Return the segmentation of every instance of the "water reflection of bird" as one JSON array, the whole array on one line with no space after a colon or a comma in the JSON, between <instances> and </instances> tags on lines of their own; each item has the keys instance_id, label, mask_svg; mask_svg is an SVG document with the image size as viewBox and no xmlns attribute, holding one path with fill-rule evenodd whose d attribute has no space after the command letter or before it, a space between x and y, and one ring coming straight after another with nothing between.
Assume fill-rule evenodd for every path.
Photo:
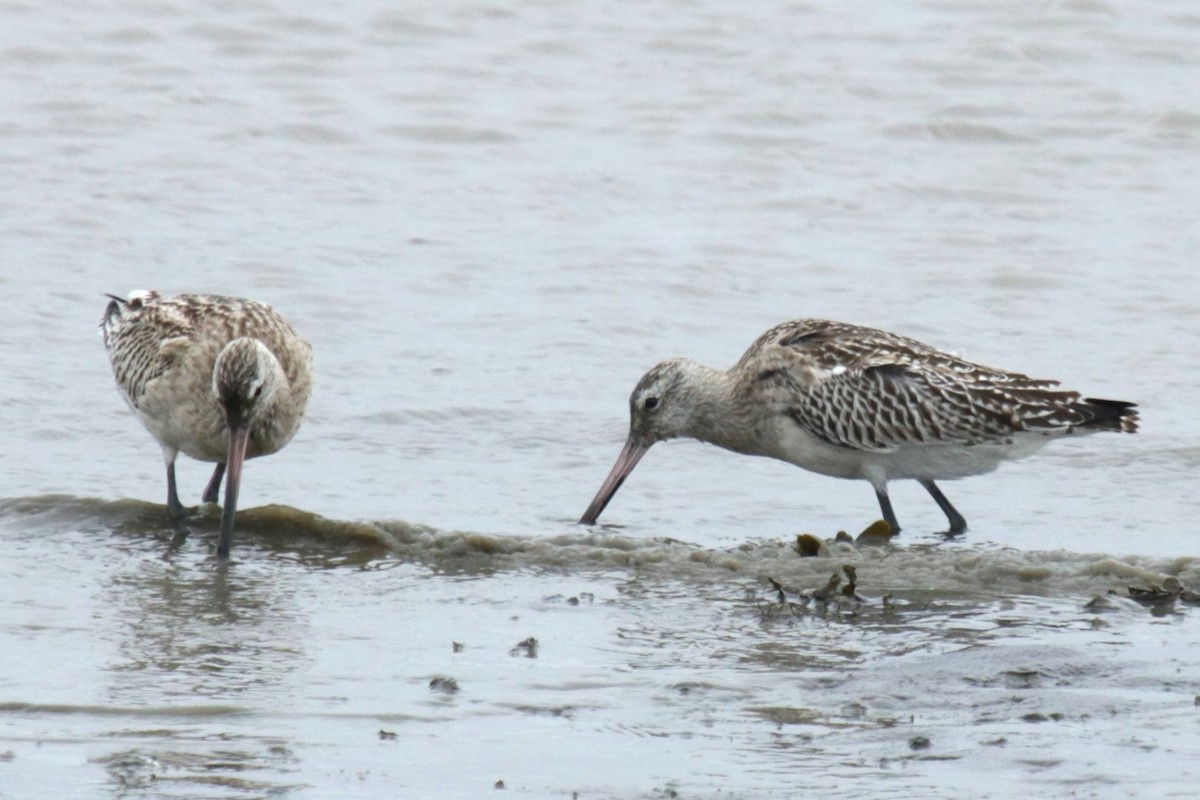
<instances>
[{"instance_id":1,"label":"water reflection of bird","mask_svg":"<svg viewBox=\"0 0 1200 800\"><path fill-rule=\"evenodd\" d=\"M580 522L593 524L641 458L655 442L680 437L699 439L739 453L773 457L828 476L869 481L875 490L884 518L896 531L899 527L886 490L890 480L915 479L926 489L947 516L952 534L966 529L966 521L934 482L991 472L1003 461L1025 457L1060 436L1105 430L1135 433L1139 419L1133 403L1089 398L1059 388L1059 383L975 364L908 338L871 328L820 320L799 320L777 326L760 337L731 369L722 372L686 359L665 360L644 375L630 397L631 429L623 450Z\"/></svg>"},{"instance_id":2,"label":"water reflection of bird","mask_svg":"<svg viewBox=\"0 0 1200 800\"><path fill-rule=\"evenodd\" d=\"M272 307L256 301L232 297L187 294L165 297L151 291L134 291L126 300L112 296L100 326L119 390L162 448L167 472L169 513L178 530L184 531L185 510L177 495L174 464L178 451L197 459L218 463L202 497L205 502L216 502L223 474L227 480L217 556L228 557L244 459L275 453L289 442L298 430L311 389L312 349Z\"/></svg>"}]
</instances>

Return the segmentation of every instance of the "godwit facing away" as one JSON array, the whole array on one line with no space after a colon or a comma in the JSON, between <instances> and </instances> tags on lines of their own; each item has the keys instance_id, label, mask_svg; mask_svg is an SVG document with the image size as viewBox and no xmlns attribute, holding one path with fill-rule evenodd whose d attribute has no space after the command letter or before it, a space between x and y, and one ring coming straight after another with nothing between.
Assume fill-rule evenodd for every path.
<instances>
[{"instance_id":1,"label":"godwit facing away","mask_svg":"<svg viewBox=\"0 0 1200 800\"><path fill-rule=\"evenodd\" d=\"M166 465L169 511L177 530L184 531L185 510L177 495L174 460L180 451L196 459L218 463L202 499L215 503L223 474L227 480L217 556L228 558L244 459L275 453L289 442L298 429L311 390L312 348L271 306L252 300L212 295L187 294L165 297L151 291L134 291L126 300L113 296L100 325L119 390L144 425L160 443Z\"/></svg>"},{"instance_id":2,"label":"godwit facing away","mask_svg":"<svg viewBox=\"0 0 1200 800\"><path fill-rule=\"evenodd\" d=\"M917 479L947 516L951 534L966 530L967 523L934 482L991 472L1003 461L1026 457L1057 437L1096 431L1136 432L1139 419L1133 403L1090 398L1059 388L1060 383L975 364L899 335L860 326L820 320L799 320L778 325L761 336L731 369L722 372L683 358L660 362L642 377L630 397L631 430L623 450L580 522L593 525L631 471L655 442L680 437L699 439L739 453L776 458L824 475L871 482L886 522L900 530L886 490L889 480Z\"/></svg>"}]
</instances>

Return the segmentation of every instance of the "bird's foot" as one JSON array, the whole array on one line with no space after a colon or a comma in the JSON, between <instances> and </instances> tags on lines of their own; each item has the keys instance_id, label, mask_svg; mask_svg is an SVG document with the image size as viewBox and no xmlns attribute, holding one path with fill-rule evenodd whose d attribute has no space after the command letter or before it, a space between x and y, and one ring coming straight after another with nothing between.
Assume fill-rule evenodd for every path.
<instances>
[{"instance_id":1,"label":"bird's foot","mask_svg":"<svg viewBox=\"0 0 1200 800\"><path fill-rule=\"evenodd\" d=\"M950 528L942 533L948 538L952 538L964 534L968 527L965 518L956 512L949 517Z\"/></svg>"},{"instance_id":2,"label":"bird's foot","mask_svg":"<svg viewBox=\"0 0 1200 800\"><path fill-rule=\"evenodd\" d=\"M173 529L177 532L187 532L187 528L186 521L191 517L195 516L198 510L198 507L186 507L181 504L174 504L168 503L168 513Z\"/></svg>"}]
</instances>

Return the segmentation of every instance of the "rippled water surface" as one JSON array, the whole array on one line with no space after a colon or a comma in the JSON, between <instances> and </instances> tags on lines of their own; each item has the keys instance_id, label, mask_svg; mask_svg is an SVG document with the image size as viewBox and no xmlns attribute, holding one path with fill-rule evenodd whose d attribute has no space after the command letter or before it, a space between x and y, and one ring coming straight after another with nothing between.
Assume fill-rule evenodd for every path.
<instances>
[{"instance_id":1,"label":"rippled water surface","mask_svg":"<svg viewBox=\"0 0 1200 800\"><path fill-rule=\"evenodd\" d=\"M0 4L0 211L4 458L0 465L0 798L478 797L494 791L545 798L972 797L1191 797L1200 778L1198 572L1200 433L1193 402L1200 349L1197 200L1200 157L1200 17L1190 4L1028 3L455 3L167 3ZM916 485L892 490L905 533L888 545L833 542L838 529L858 533L878 512L869 487L680 441L655 447L592 530L574 525L624 441L628 393L645 368L670 355L726 366L767 326L804 315L869 324L1142 407L1142 433L1060 442L1028 461L944 488L972 525L965 538L944 540L942 514ZM118 398L95 327L109 293L137 288L240 294L272 302L314 346L318 379L303 430L285 451L247 466L232 564L211 558L216 510L202 507L185 544L171 547L160 451ZM180 460L184 501L197 502L209 467ZM800 531L828 540L821 557L801 559L793 547ZM858 599L842 593L852 566Z\"/></svg>"}]
</instances>

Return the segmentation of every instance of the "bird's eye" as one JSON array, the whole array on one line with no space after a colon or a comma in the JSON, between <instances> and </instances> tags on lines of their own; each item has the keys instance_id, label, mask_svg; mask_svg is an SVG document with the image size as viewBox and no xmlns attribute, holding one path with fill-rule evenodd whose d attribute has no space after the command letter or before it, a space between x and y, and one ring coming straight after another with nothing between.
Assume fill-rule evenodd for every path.
<instances>
[{"instance_id":1,"label":"bird's eye","mask_svg":"<svg viewBox=\"0 0 1200 800\"><path fill-rule=\"evenodd\" d=\"M645 399L644 404L644 408L647 410L653 410L658 407L659 403L659 398L651 396Z\"/></svg>"},{"instance_id":2,"label":"bird's eye","mask_svg":"<svg viewBox=\"0 0 1200 800\"><path fill-rule=\"evenodd\" d=\"M256 400L260 398L263 390L263 387L260 385L255 388L252 394L254 399Z\"/></svg>"}]
</instances>

